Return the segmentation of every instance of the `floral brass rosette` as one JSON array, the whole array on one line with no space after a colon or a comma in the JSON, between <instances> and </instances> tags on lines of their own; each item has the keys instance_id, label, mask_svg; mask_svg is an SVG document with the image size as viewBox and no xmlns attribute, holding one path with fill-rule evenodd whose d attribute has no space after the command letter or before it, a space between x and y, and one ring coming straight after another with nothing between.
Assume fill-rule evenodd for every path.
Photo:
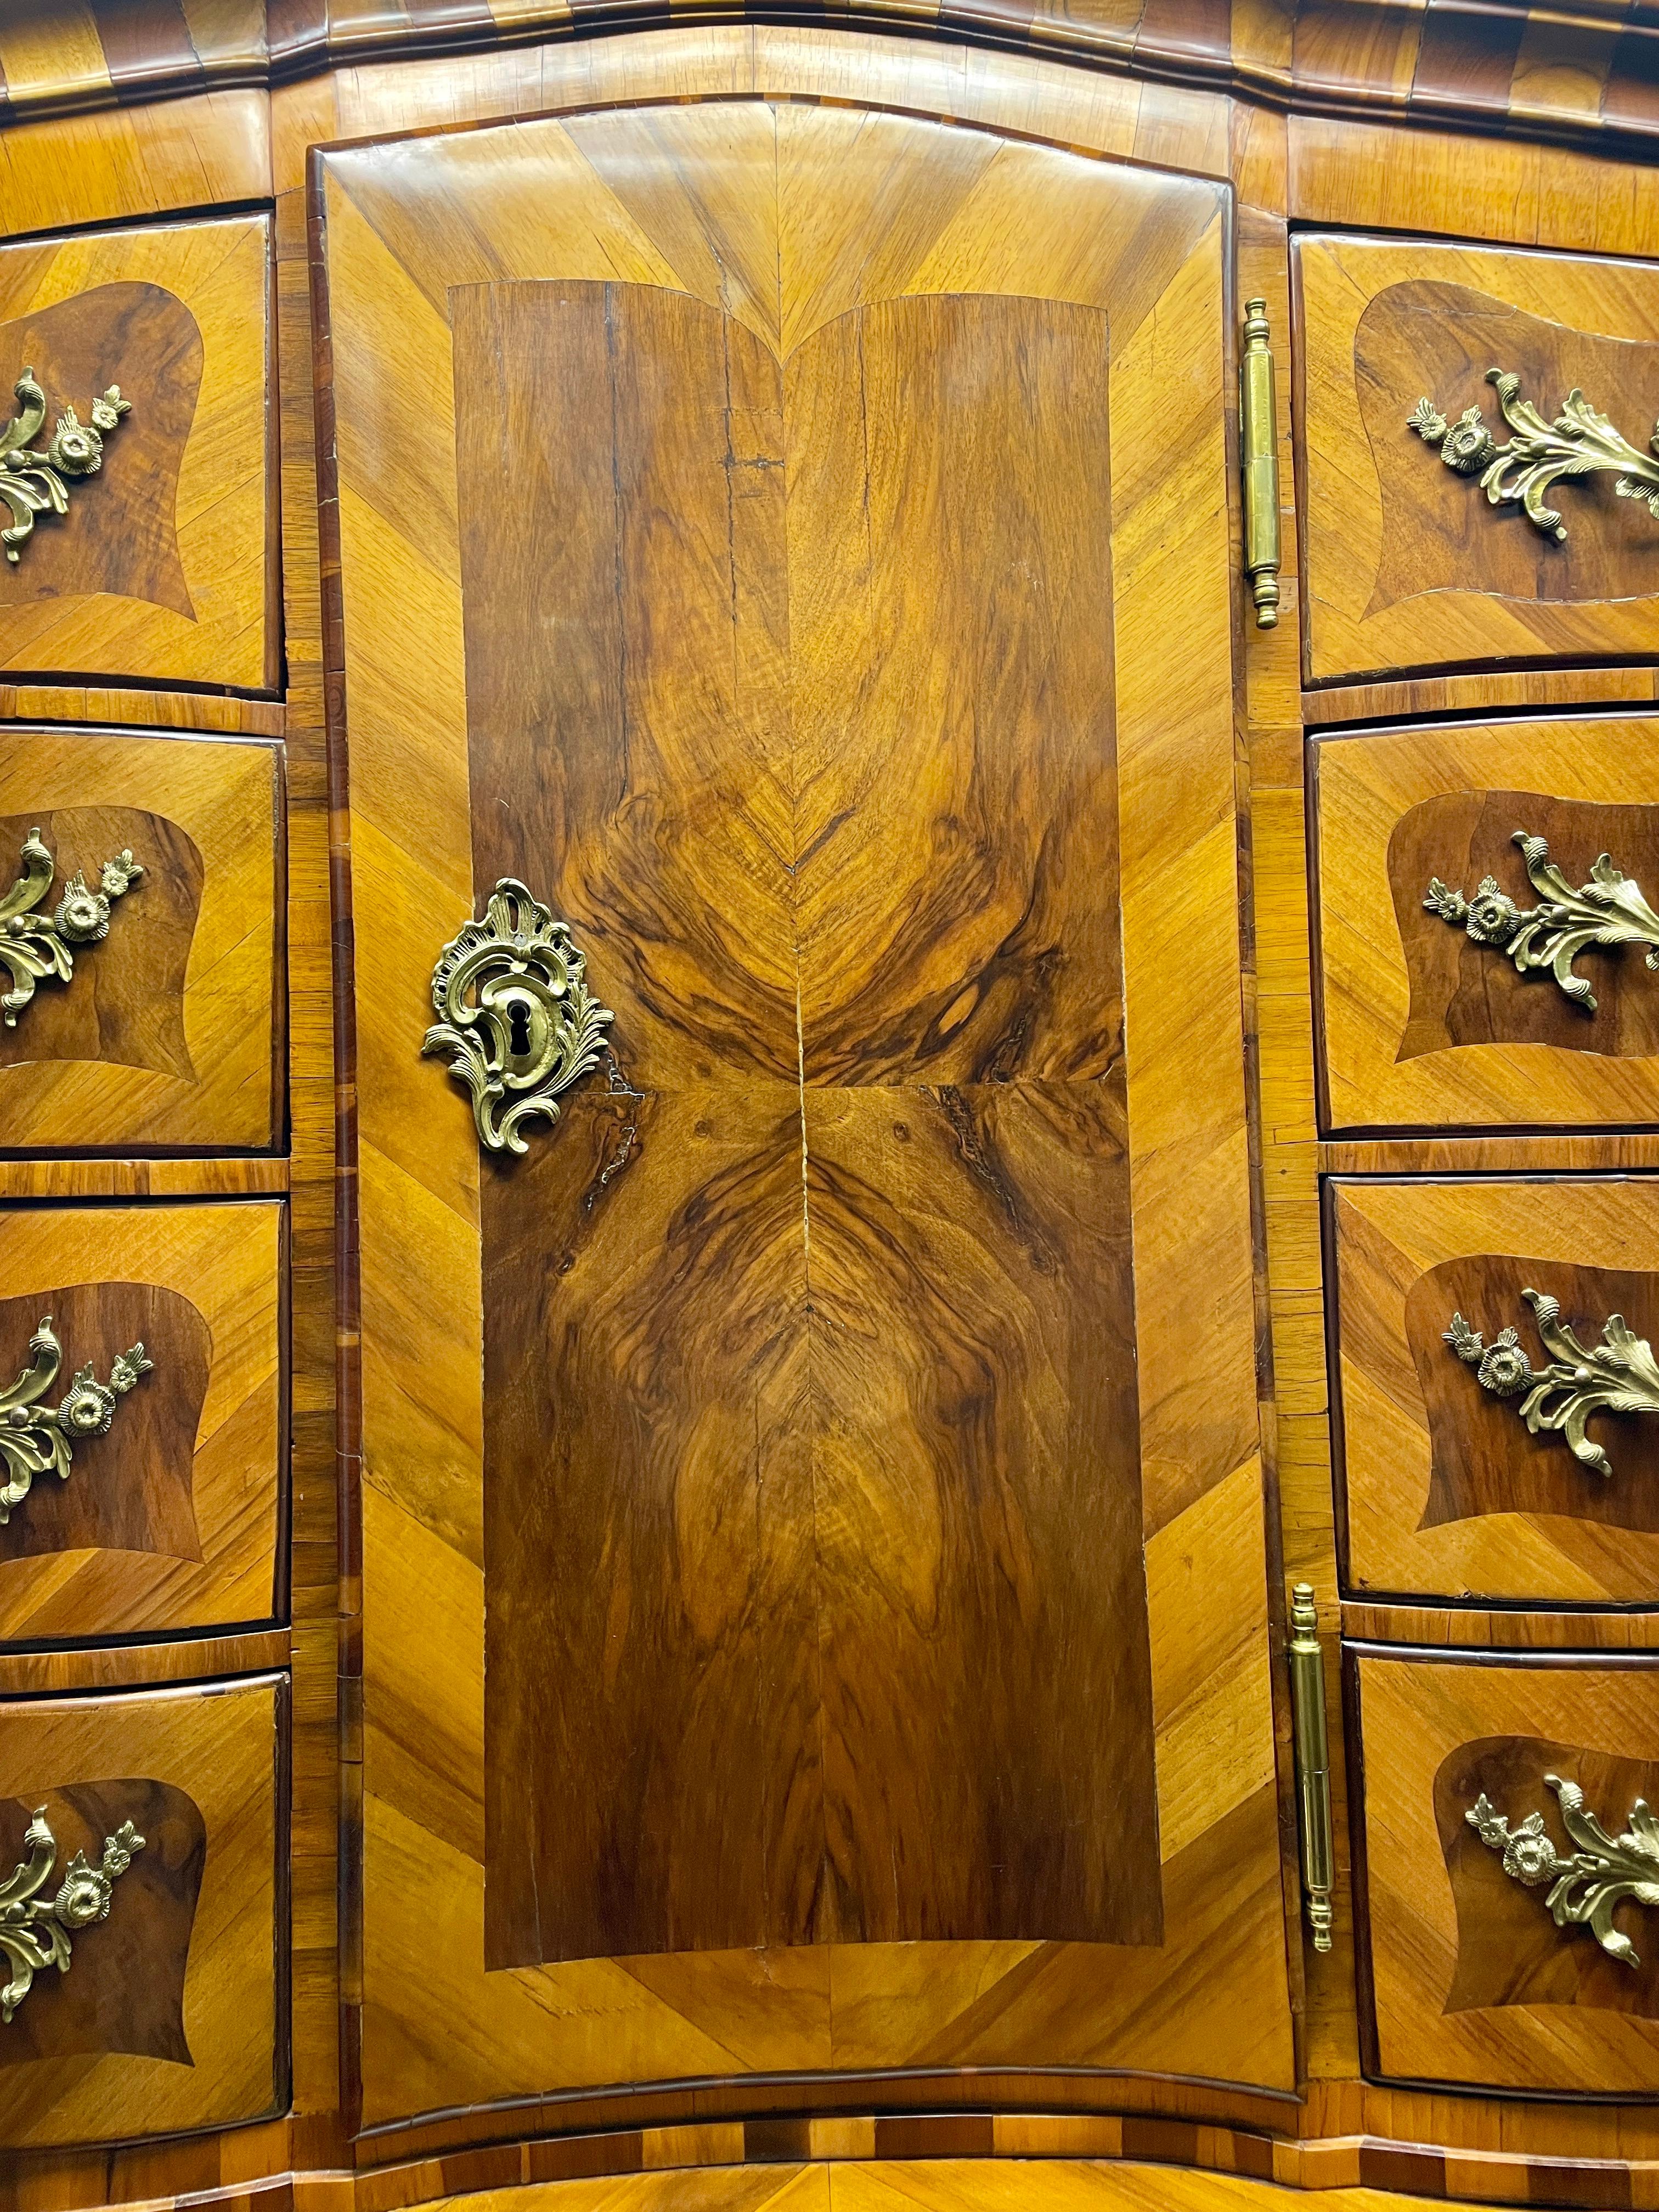
<instances>
[{"instance_id":1,"label":"floral brass rosette","mask_svg":"<svg viewBox=\"0 0 1659 2212\"><path fill-rule=\"evenodd\" d=\"M0 499L11 512L12 524L0 530L0 540L9 563L17 564L21 549L33 533L36 515L47 511L62 516L68 512L70 483L96 473L102 465L104 438L115 429L131 405L115 385L91 401L88 424L82 424L71 404L58 416L53 437L45 451L33 450L31 442L44 425L47 409L45 394L31 368L26 368L14 388L19 410L0 435Z\"/></svg>"},{"instance_id":2,"label":"floral brass rosette","mask_svg":"<svg viewBox=\"0 0 1659 2212\"><path fill-rule=\"evenodd\" d=\"M1492 506L1518 501L1534 528L1559 543L1568 534L1559 512L1543 504L1543 495L1558 480L1580 478L1599 471L1618 471L1617 495L1638 500L1659 520L1659 461L1635 447L1574 387L1553 422L1547 422L1531 402L1520 399L1521 376L1493 368L1486 373L1513 436L1502 444L1494 438L1478 404L1467 408L1454 424L1426 397L1419 398L1406 422L1427 444L1438 448L1444 465L1460 475L1476 476ZM1659 425L1650 442L1654 455L1659 455Z\"/></svg>"},{"instance_id":3,"label":"floral brass rosette","mask_svg":"<svg viewBox=\"0 0 1659 2212\"><path fill-rule=\"evenodd\" d=\"M24 1838L27 1856L0 1886L0 1950L9 1967L9 1979L0 1989L0 2024L9 2024L32 1986L35 1972L54 1965L64 1974L71 1964L70 1934L108 1918L114 1881L128 1869L135 1855L145 1849L145 1839L129 1820L105 1840L100 1863L94 1868L80 1850L70 1859L57 1896L43 1902L40 1895L53 1870L57 1856L56 1841L43 1808L36 1809Z\"/></svg>"},{"instance_id":4,"label":"floral brass rosette","mask_svg":"<svg viewBox=\"0 0 1659 2212\"><path fill-rule=\"evenodd\" d=\"M111 1427L118 1398L131 1391L153 1364L141 1342L113 1361L107 1382L99 1382L90 1362L76 1371L68 1394L55 1408L41 1403L54 1384L62 1363L62 1350L46 1315L30 1340L31 1361L10 1388L0 1393L0 1527L9 1522L11 1510L27 1497L35 1477L50 1472L66 1480L72 1463L73 1443L104 1436Z\"/></svg>"},{"instance_id":5,"label":"floral brass rosette","mask_svg":"<svg viewBox=\"0 0 1659 2212\"><path fill-rule=\"evenodd\" d=\"M1576 889L1550 856L1547 841L1517 829L1511 839L1520 848L1529 881L1540 897L1537 906L1522 910L1491 875L1481 879L1472 899L1433 877L1422 904L1455 927L1462 927L1472 943L1499 951L1522 976L1547 974L1570 1000L1590 1014L1597 1006L1589 980L1576 973L1573 963L1585 949L1645 945L1647 969L1659 971L1659 919L1633 879L1624 875L1603 852L1593 864L1589 882Z\"/></svg>"},{"instance_id":6,"label":"floral brass rosette","mask_svg":"<svg viewBox=\"0 0 1659 2212\"><path fill-rule=\"evenodd\" d=\"M129 848L103 864L97 888L89 887L80 872L68 883L54 911L40 910L54 879L55 863L36 826L21 847L21 872L9 891L0 896L0 967L9 973L10 988L0 995L0 1016L7 1027L15 1027L19 1015L33 999L37 981L50 978L66 982L73 976L74 947L100 943L109 933L112 906L144 872Z\"/></svg>"},{"instance_id":7,"label":"floral brass rosette","mask_svg":"<svg viewBox=\"0 0 1659 2212\"><path fill-rule=\"evenodd\" d=\"M1562 1820L1578 1850L1563 1858L1546 1832L1543 1814L1534 1810L1514 1829L1482 1792L1464 1817L1490 1848L1501 1852L1504 1872L1528 1888L1552 1885L1544 1900L1559 1928L1587 1924L1607 1955L1635 1968L1640 1961L1631 1939L1612 1925L1613 1907L1627 1899L1646 1906L1659 1905L1659 1822L1644 1800L1634 1802L1626 1832L1612 1838L1586 1806L1583 1792L1577 1784L1552 1774L1543 1778L1559 1799Z\"/></svg>"},{"instance_id":8,"label":"floral brass rosette","mask_svg":"<svg viewBox=\"0 0 1659 2212\"><path fill-rule=\"evenodd\" d=\"M1587 1420L1598 1413L1659 1413L1659 1368L1650 1344L1632 1331L1620 1315L1610 1315L1602 1325L1601 1343L1587 1348L1561 1315L1558 1299L1527 1288L1522 1294L1532 1309L1539 1336L1553 1357L1547 1366L1534 1370L1519 1343L1518 1331L1512 1325L1503 1329L1488 1347L1457 1312L1442 1338L1463 1362L1475 1368L1479 1386L1500 1400L1521 1399L1516 1409L1531 1434L1559 1433L1581 1464L1606 1477L1613 1471L1607 1451L1586 1434Z\"/></svg>"}]
</instances>

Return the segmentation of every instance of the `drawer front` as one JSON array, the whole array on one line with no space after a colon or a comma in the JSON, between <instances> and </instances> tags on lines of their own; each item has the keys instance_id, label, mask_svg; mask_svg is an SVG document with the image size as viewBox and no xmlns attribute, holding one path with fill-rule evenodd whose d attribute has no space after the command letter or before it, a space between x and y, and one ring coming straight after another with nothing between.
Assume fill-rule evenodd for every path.
<instances>
[{"instance_id":1,"label":"drawer front","mask_svg":"<svg viewBox=\"0 0 1659 2212\"><path fill-rule=\"evenodd\" d=\"M7 557L0 564L0 671L96 681L182 683L249 690L275 689L280 677L270 378L270 231L267 215L112 230L0 246L0 391L33 373L12 404L27 434L21 443L45 463L3 486ZM71 409L80 428L65 447L59 421Z\"/></svg>"},{"instance_id":2,"label":"drawer front","mask_svg":"<svg viewBox=\"0 0 1659 2212\"><path fill-rule=\"evenodd\" d=\"M288 1677L263 1678L91 1698L0 1702L0 1897L11 1909L0 1928L0 1971L10 1970L0 2023L0 2145L14 2148L112 2142L258 2118L287 2106L287 1894L279 1870L286 1854ZM24 1937L63 1965L20 1965Z\"/></svg>"},{"instance_id":3,"label":"drawer front","mask_svg":"<svg viewBox=\"0 0 1659 2212\"><path fill-rule=\"evenodd\" d=\"M1659 1603L1659 1368L1649 1391L1642 1380L1659 1335L1659 1177L1332 1182L1326 1192L1335 1288L1333 1370L1345 1587L1353 1595L1577 1604ZM1601 1396L1608 1388L1651 1400L1651 1413L1608 1412ZM1583 1385L1573 1382L1577 1346L1592 1362ZM1620 1319L1644 1349L1620 1349ZM1553 1297L1558 1316L1534 1304Z\"/></svg>"},{"instance_id":4,"label":"drawer front","mask_svg":"<svg viewBox=\"0 0 1659 2212\"><path fill-rule=\"evenodd\" d=\"M1376 2079L1553 2094L1650 2098L1659 2093L1659 1911L1631 1893L1659 1874L1659 1838L1643 1803L1659 1802L1659 1668L1651 1660L1519 1661L1352 1645L1344 1652L1365 2072Z\"/></svg>"},{"instance_id":5,"label":"drawer front","mask_svg":"<svg viewBox=\"0 0 1659 2212\"><path fill-rule=\"evenodd\" d=\"M19 730L0 736L0 1125L6 1150L265 1149L283 1130L283 763L280 750L264 744ZM94 904L70 899L80 876Z\"/></svg>"},{"instance_id":6,"label":"drawer front","mask_svg":"<svg viewBox=\"0 0 1659 2212\"><path fill-rule=\"evenodd\" d=\"M268 1623L283 1609L280 1572L286 1205L278 1200L0 1211L0 1640L58 1641ZM88 1365L103 1398L88 1401L76 1377ZM123 1358L140 1344L149 1368Z\"/></svg>"},{"instance_id":7,"label":"drawer front","mask_svg":"<svg viewBox=\"0 0 1659 2212\"><path fill-rule=\"evenodd\" d=\"M1322 1127L1332 1133L1419 1128L1627 1126L1659 1121L1659 718L1634 716L1443 726L1322 741L1311 748Z\"/></svg>"},{"instance_id":8,"label":"drawer front","mask_svg":"<svg viewBox=\"0 0 1659 2212\"><path fill-rule=\"evenodd\" d=\"M1297 396L1304 510L1304 668L1310 682L1512 659L1651 656L1659 609L1659 521L1643 497L1620 495L1620 480L1659 490L1649 434L1659 410L1659 265L1403 240L1310 234L1296 242L1293 262L1299 326ZM1528 481L1523 456L1488 451L1528 435L1517 410L1535 407L1544 436L1575 390L1627 441L1626 468ZM1569 458L1596 442L1571 423L1564 436ZM1487 380L1492 368L1520 378L1514 390ZM1539 520L1530 520L1521 492L1531 490Z\"/></svg>"}]
</instances>

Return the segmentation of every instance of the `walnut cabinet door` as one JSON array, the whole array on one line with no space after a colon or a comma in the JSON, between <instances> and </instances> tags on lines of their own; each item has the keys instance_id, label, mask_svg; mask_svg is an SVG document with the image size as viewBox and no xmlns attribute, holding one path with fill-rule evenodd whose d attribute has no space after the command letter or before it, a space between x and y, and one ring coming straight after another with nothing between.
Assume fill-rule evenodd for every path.
<instances>
[{"instance_id":1,"label":"walnut cabinet door","mask_svg":"<svg viewBox=\"0 0 1659 2212\"><path fill-rule=\"evenodd\" d=\"M714 98L326 149L317 156L325 531L338 530L338 765L349 786L362 1336L362 2119L626 2082L1064 2066L1294 2088L1257 1419L1232 734L1230 201L1224 187L923 116ZM458 1042L423 1056L435 963L471 917L467 945L520 975L551 944L570 1023L580 951L592 1066L528 1118ZM533 1059L546 1006L507 978L501 1048Z\"/></svg>"}]
</instances>

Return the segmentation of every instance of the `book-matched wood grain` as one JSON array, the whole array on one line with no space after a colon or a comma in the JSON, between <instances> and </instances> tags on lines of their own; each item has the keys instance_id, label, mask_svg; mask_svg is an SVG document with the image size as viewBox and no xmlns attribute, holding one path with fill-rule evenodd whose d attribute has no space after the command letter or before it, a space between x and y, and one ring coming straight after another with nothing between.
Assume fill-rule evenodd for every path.
<instances>
[{"instance_id":1,"label":"book-matched wood grain","mask_svg":"<svg viewBox=\"0 0 1659 2212\"><path fill-rule=\"evenodd\" d=\"M8 1379L29 1364L28 1340L41 1316L50 1314L64 1352L60 1396L83 1363L106 1380L112 1359L142 1340L155 1365L118 1404L107 1434L76 1442L68 1479L39 1475L0 1533L0 1641L58 1641L271 1621L287 1584L277 1558L283 1515L285 1205L280 1200L5 1209L0 1215L0 1369Z\"/></svg>"},{"instance_id":2,"label":"book-matched wood grain","mask_svg":"<svg viewBox=\"0 0 1659 2212\"><path fill-rule=\"evenodd\" d=\"M1650 651L1659 593L1659 535L1644 507L1617 495L1612 475L1559 483L1548 499L1567 526L1565 541L1547 540L1513 504L1492 509L1473 478L1455 473L1407 424L1419 398L1428 397L1449 422L1478 405L1497 440L1510 435L1486 372L1493 367L1522 375L1521 394L1551 421L1575 386L1641 451L1659 407L1659 270L1638 263L1402 240L1314 235L1298 238L1292 252L1298 327L1297 408L1304 466L1305 585L1304 670L1311 683L1519 657L1614 656Z\"/></svg>"},{"instance_id":3,"label":"book-matched wood grain","mask_svg":"<svg viewBox=\"0 0 1659 2212\"><path fill-rule=\"evenodd\" d=\"M1577 1782L1612 1833L1628 1825L1628 1791L1651 1785L1659 1758L1659 1668L1652 1660L1462 1659L1352 1646L1344 1655L1350 1723L1357 1719L1363 1784L1352 1819L1364 1910L1358 1916L1374 2008L1369 2070L1394 2080L1460 2083L1540 2094L1651 2096L1659 2049L1659 2021L1652 2014L1652 1916L1627 1903L1614 1916L1644 1960L1636 1970L1605 1957L1588 1927L1555 1928L1541 1888L1525 1889L1463 1819L1483 1789L1514 1827L1536 1809L1561 1856L1575 1850L1544 1773Z\"/></svg>"},{"instance_id":4,"label":"book-matched wood grain","mask_svg":"<svg viewBox=\"0 0 1659 2212\"><path fill-rule=\"evenodd\" d=\"M1593 1015L1567 1000L1547 973L1521 977L1499 949L1480 945L1421 902L1434 876L1470 897L1488 873L1522 909L1538 903L1512 834L1521 829L1548 839L1551 856L1575 886L1587 882L1602 849L1652 897L1641 872L1655 849L1654 775L1659 769L1659 722L1649 717L1584 717L1494 725L1458 724L1319 741L1310 748L1322 1127L1335 1133L1410 1128L1547 1128L1640 1124L1659 1119L1659 1059L1651 1048L1659 986L1639 947L1588 948L1576 962L1598 1000Z\"/></svg>"},{"instance_id":5,"label":"book-matched wood grain","mask_svg":"<svg viewBox=\"0 0 1659 2212\"><path fill-rule=\"evenodd\" d=\"M1531 1437L1510 1401L1481 1391L1473 1370L1439 1340L1455 1310L1490 1343L1511 1324L1534 1368L1548 1363L1521 1290L1550 1291L1589 1345L1611 1311L1651 1340L1659 1326L1659 1181L1642 1177L1340 1182L1328 1186L1336 1291L1334 1388L1339 1395L1346 1538L1345 1585L1352 1593L1583 1604L1650 1600L1659 1576L1659 1521L1651 1496L1659 1462L1656 1421L1605 1414L1591 1430L1614 1462L1611 1478L1580 1465L1559 1436Z\"/></svg>"},{"instance_id":6,"label":"book-matched wood grain","mask_svg":"<svg viewBox=\"0 0 1659 2212\"><path fill-rule=\"evenodd\" d=\"M56 864L42 908L50 913L77 870L95 887L102 864L129 848L144 872L113 904L104 939L76 948L69 982L43 980L12 1028L0 1031L0 1130L8 1150L265 1149L280 1142L285 1125L283 819L283 769L282 749L264 743L107 735L82 731L9 729L0 735L0 883L8 887L21 871L21 843L38 826Z\"/></svg>"},{"instance_id":7,"label":"book-matched wood grain","mask_svg":"<svg viewBox=\"0 0 1659 2212\"><path fill-rule=\"evenodd\" d=\"M58 1868L78 1849L96 1862L109 1821L133 1819L146 1843L114 1887L107 1919L74 1933L69 1973L40 1972L0 2047L0 2141L9 2148L106 2141L253 2120L280 2109L286 2100L286 1676L112 1695L0 1702L0 1863L21 1859L23 1833L33 1808L44 1806L58 1844Z\"/></svg>"},{"instance_id":8,"label":"book-matched wood grain","mask_svg":"<svg viewBox=\"0 0 1659 2212\"><path fill-rule=\"evenodd\" d=\"M116 384L132 409L106 439L100 471L72 485L68 514L40 517L17 561L0 573L0 669L34 674L273 690L280 680L280 630L269 550L277 524L272 471L270 217L252 213L0 246L0 314L1 386L32 366L46 393L50 422L71 404L84 423L94 397Z\"/></svg>"},{"instance_id":9,"label":"book-matched wood grain","mask_svg":"<svg viewBox=\"0 0 1659 2212\"><path fill-rule=\"evenodd\" d=\"M370 2120L582 2082L933 2063L1113 2065L1290 2084L1256 1415L1232 758L1223 207L1213 188L957 127L874 112L713 100L329 154L320 164L340 520L354 911L356 1040L363 1264L364 2108ZM568 915L616 1024L617 1091L591 1085L532 1160L483 1172L465 1100L419 1049L436 950L507 866ZM646 1674L606 1691L702 1835L790 1871L762 1898L619 1814L618 1744L544 1676L605 1766L520 1790L492 1733L501 1633L526 1682L606 1602ZM495 1840L513 1818L600 1834L629 1856L593 1900L642 1933L641 1896L675 1929L807 1929L820 1866L836 1872L835 1935L951 1934L953 1942L787 1943L488 1970L499 1943L541 1948L528 1883L497 1922ZM1119 1565L1116 1489L1091 1559L1063 1556L1101 1486L1091 1397L1133 1390L1145 1571ZM599 1589L575 1585L566 1480L613 1487ZM497 1421L541 1479L498 1532L489 1472ZM1143 1690L1110 1687L1095 1607L1105 1589L1125 1659L1141 1601ZM1058 1721L1010 1734L1021 1700L1067 1701L1073 1780L1049 1772ZM1012 1831L995 1847L988 1746L1006 1741ZM733 1683L776 1725L746 1770L721 1736L751 1727ZM1072 1802L1100 1832L1039 1854L1037 1828ZM485 1342L514 1352L516 1389L481 1400ZM1103 1717L1151 1736L1138 1788ZM1122 1153L1135 1268L1132 1323L1121 1283ZM1114 1942L1043 1942L1117 1915ZM506 1579L513 1542L553 1569ZM1156 1835L1157 1886L1127 1870Z\"/></svg>"}]
</instances>

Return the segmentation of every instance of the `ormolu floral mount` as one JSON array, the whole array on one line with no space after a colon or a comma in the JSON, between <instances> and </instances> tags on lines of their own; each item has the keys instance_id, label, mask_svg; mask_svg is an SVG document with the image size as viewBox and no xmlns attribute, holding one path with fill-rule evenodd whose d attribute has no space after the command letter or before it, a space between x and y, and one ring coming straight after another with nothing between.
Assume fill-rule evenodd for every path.
<instances>
[{"instance_id":1,"label":"ormolu floral mount","mask_svg":"<svg viewBox=\"0 0 1659 2212\"><path fill-rule=\"evenodd\" d=\"M64 1355L46 1315L30 1340L31 1362L10 1389L0 1393L0 1527L8 1522L12 1509L27 1498L36 1475L52 1472L66 1480L71 1468L73 1443L103 1436L111 1428L117 1399L130 1391L152 1365L141 1342L113 1361L107 1384L98 1382L90 1362L78 1370L67 1396L54 1409L40 1404L57 1380Z\"/></svg>"},{"instance_id":2,"label":"ormolu floral mount","mask_svg":"<svg viewBox=\"0 0 1659 2212\"><path fill-rule=\"evenodd\" d=\"M533 1117L556 1122L559 1096L599 1062L604 1030L614 1014L592 997L585 984L585 957L574 945L570 931L516 878L498 879L482 921L470 920L442 950L434 966L431 985L434 1006L442 1019L426 1031L422 1053L447 1052L451 1074L469 1088L479 1140L488 1151L527 1152L521 1127Z\"/></svg>"},{"instance_id":3,"label":"ormolu floral mount","mask_svg":"<svg viewBox=\"0 0 1659 2212\"><path fill-rule=\"evenodd\" d=\"M1576 890L1548 854L1547 842L1518 829L1511 839L1521 849L1529 880L1540 895L1539 905L1522 910L1490 875L1479 884L1472 901L1434 877L1423 902L1425 908L1464 930L1471 941L1504 954L1522 976L1547 972L1567 997L1589 1014L1597 1006L1589 981L1572 970L1575 957L1587 948L1645 945L1647 968L1659 970L1659 920L1636 883L1614 867L1605 852L1594 863L1589 882Z\"/></svg>"},{"instance_id":4,"label":"ormolu floral mount","mask_svg":"<svg viewBox=\"0 0 1659 2212\"><path fill-rule=\"evenodd\" d=\"M93 475L101 467L104 436L114 430L131 404L114 385L90 403L90 424L82 425L71 404L58 416L52 441L44 452L31 449L31 442L43 427L46 413L46 394L27 368L14 386L20 410L0 434L0 496L13 515L11 526L0 529L0 540L9 564L18 562L20 548L32 536L36 515L49 511L61 516L68 512L70 482Z\"/></svg>"},{"instance_id":5,"label":"ormolu floral mount","mask_svg":"<svg viewBox=\"0 0 1659 2212\"><path fill-rule=\"evenodd\" d=\"M37 981L50 978L67 982L73 975L73 946L99 943L108 934L112 902L121 896L144 872L128 848L103 865L98 890L89 890L81 872L71 879L53 913L38 911L54 879L54 862L36 827L21 845L21 873L9 891L0 896L0 966L9 973L11 988L0 996L0 1012L6 1027L15 1027L18 1015L33 999Z\"/></svg>"},{"instance_id":6,"label":"ormolu floral mount","mask_svg":"<svg viewBox=\"0 0 1659 2212\"><path fill-rule=\"evenodd\" d=\"M1520 1346L1516 1328L1503 1328L1489 1348L1457 1312L1443 1338L1462 1361L1475 1368L1480 1387L1500 1400L1511 1400L1530 1433L1561 1433L1579 1463L1606 1477L1613 1472L1607 1452L1586 1435L1587 1420L1598 1413L1659 1413L1659 1367L1649 1342L1633 1334L1620 1315L1610 1315L1602 1326L1601 1343L1587 1351L1570 1326L1562 1322L1557 1299L1528 1288L1522 1293L1533 1310L1537 1333L1553 1358L1546 1367L1534 1370Z\"/></svg>"},{"instance_id":7,"label":"ormolu floral mount","mask_svg":"<svg viewBox=\"0 0 1659 2212\"><path fill-rule=\"evenodd\" d=\"M1429 445L1438 447L1443 461L1458 474L1476 476L1492 506L1517 501L1535 528L1559 543L1568 535L1559 512L1543 505L1543 495L1557 480L1618 471L1617 495L1642 501L1659 520L1659 461L1635 447L1574 388L1553 424L1546 422L1532 402L1519 399L1520 375L1493 368L1486 373L1514 437L1502 445L1493 439L1479 406L1471 406L1451 425L1428 398L1420 398L1407 421ZM1659 455L1658 424L1650 444Z\"/></svg>"},{"instance_id":8,"label":"ormolu floral mount","mask_svg":"<svg viewBox=\"0 0 1659 2212\"><path fill-rule=\"evenodd\" d=\"M1490 1848L1502 1852L1504 1872L1530 1888L1551 1884L1545 1902L1559 1928L1587 1924L1607 1954L1634 1968L1640 1961L1631 1940L1612 1925L1613 1908L1626 1899L1647 1906L1659 1905L1659 1825L1644 1800L1637 1800L1631 1809L1628 1829L1616 1838L1609 1836L1594 1814L1586 1810L1583 1793L1577 1784L1547 1774L1544 1781L1558 1796L1563 1823L1579 1849L1569 1857L1560 1857L1545 1830L1543 1814L1534 1810L1513 1831L1483 1792L1465 1817Z\"/></svg>"},{"instance_id":9,"label":"ormolu floral mount","mask_svg":"<svg viewBox=\"0 0 1659 2212\"><path fill-rule=\"evenodd\" d=\"M28 1856L0 1886L0 1951L9 1965L9 1978L0 1991L0 2023L8 2024L32 1987L35 1971L52 1966L67 1974L71 1963L70 1934L108 1917L113 1884L146 1844L130 1820L104 1842L100 1863L94 1868L79 1850L69 1863L56 1897L43 1901L40 1894L56 1866L57 1843L42 1808L35 1811L24 1839Z\"/></svg>"}]
</instances>

